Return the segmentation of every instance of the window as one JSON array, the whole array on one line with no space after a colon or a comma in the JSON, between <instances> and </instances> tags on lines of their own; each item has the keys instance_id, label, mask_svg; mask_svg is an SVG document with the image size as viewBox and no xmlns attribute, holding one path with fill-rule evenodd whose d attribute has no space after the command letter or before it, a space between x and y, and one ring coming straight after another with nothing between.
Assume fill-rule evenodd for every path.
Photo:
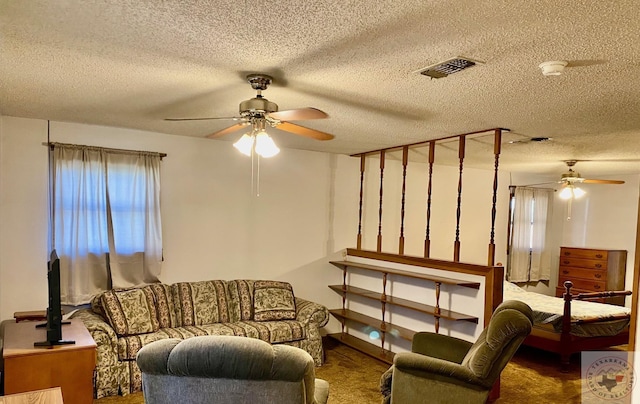
<instances>
[{"instance_id":1,"label":"window","mask_svg":"<svg viewBox=\"0 0 640 404\"><path fill-rule=\"evenodd\" d=\"M511 214L510 221L509 255L507 263L507 280L514 282L526 282L544 280L549 280L550 276L551 258L548 239L549 232L551 228L553 189L514 187L511 194L510 207Z\"/></svg>"},{"instance_id":2,"label":"window","mask_svg":"<svg viewBox=\"0 0 640 404\"><path fill-rule=\"evenodd\" d=\"M114 287L127 287L157 281L162 257L162 239L160 209L160 157L159 153L118 151L85 146L54 144L51 161L51 191L52 245L59 252L61 260L61 295L63 303L76 305L88 302L92 296L100 291Z\"/></svg>"}]
</instances>

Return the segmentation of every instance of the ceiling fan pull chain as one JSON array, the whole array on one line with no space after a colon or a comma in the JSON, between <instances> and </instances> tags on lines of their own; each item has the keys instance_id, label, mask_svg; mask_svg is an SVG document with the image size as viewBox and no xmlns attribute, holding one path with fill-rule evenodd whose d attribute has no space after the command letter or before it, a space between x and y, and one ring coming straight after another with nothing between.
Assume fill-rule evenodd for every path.
<instances>
[{"instance_id":1,"label":"ceiling fan pull chain","mask_svg":"<svg viewBox=\"0 0 640 404\"><path fill-rule=\"evenodd\" d=\"M253 194L254 188L254 168L255 152L253 146L251 149L251 191L250 189L251 194Z\"/></svg>"},{"instance_id":2,"label":"ceiling fan pull chain","mask_svg":"<svg viewBox=\"0 0 640 404\"><path fill-rule=\"evenodd\" d=\"M256 196L259 197L260 195L260 155L257 155L257 171L256 190Z\"/></svg>"}]
</instances>

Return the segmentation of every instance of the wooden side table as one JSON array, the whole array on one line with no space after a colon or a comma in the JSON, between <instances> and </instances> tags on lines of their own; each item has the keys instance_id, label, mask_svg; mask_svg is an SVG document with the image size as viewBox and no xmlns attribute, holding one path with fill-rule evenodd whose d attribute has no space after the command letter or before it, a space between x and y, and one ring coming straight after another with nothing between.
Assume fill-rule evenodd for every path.
<instances>
[{"instance_id":1,"label":"wooden side table","mask_svg":"<svg viewBox=\"0 0 640 404\"><path fill-rule=\"evenodd\" d=\"M74 345L62 345L44 348L34 347L33 342L46 340L46 330L42 328L36 328L34 322L7 323L5 329L3 354L4 364L4 384L5 394L13 394L60 386L64 402L74 404L93 404L93 376L96 360L96 344L80 319L72 319L69 325L63 325L62 334L63 338L76 341Z\"/></svg>"}]
</instances>

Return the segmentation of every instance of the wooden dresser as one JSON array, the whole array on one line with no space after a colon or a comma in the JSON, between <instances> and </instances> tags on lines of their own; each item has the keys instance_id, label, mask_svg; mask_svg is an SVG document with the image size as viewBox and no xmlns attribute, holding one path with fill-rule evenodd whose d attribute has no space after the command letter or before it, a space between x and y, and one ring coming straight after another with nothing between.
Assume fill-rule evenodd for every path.
<instances>
[{"instance_id":1,"label":"wooden dresser","mask_svg":"<svg viewBox=\"0 0 640 404\"><path fill-rule=\"evenodd\" d=\"M558 284L556 290L556 297L564 296L564 282L570 280L573 284L572 294L595 292L624 290L625 284L627 250L613 250L561 247L559 261ZM625 301L624 297L614 297L616 298L601 299L596 301L624 306Z\"/></svg>"}]
</instances>

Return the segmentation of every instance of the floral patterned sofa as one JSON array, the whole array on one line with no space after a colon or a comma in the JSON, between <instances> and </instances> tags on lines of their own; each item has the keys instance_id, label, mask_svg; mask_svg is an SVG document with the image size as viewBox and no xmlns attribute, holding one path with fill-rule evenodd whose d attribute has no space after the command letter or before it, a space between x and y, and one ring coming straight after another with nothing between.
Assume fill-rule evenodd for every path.
<instances>
[{"instance_id":1,"label":"floral patterned sofa","mask_svg":"<svg viewBox=\"0 0 640 404\"><path fill-rule=\"evenodd\" d=\"M81 319L88 329L97 345L97 358L95 382L95 398L141 391L141 373L135 361L139 349L154 341L170 338L184 339L204 335L234 335L260 339L273 344L285 344L304 349L313 357L317 366L322 365L323 351L319 328L325 325L329 318L328 309L322 305L295 297L291 285L285 282L250 280L212 280L206 281L177 283L169 285L159 283L136 288L103 292L92 299L91 308L77 311L72 317Z\"/></svg>"}]
</instances>

